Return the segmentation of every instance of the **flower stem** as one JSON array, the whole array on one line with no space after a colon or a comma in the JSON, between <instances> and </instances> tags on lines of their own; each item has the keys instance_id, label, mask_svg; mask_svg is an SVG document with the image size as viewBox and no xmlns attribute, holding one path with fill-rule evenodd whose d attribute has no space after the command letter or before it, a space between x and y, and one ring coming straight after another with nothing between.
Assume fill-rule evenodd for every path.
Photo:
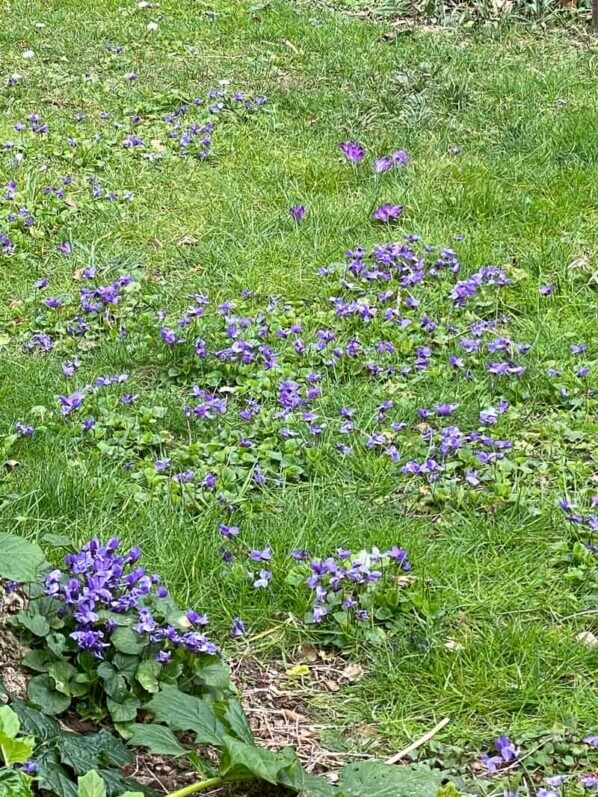
<instances>
[{"instance_id":1,"label":"flower stem","mask_svg":"<svg viewBox=\"0 0 598 797\"><path fill-rule=\"evenodd\" d=\"M190 795L219 785L223 782L221 777L216 777L196 782L169 794L168 797L186 797Z\"/></svg>"}]
</instances>

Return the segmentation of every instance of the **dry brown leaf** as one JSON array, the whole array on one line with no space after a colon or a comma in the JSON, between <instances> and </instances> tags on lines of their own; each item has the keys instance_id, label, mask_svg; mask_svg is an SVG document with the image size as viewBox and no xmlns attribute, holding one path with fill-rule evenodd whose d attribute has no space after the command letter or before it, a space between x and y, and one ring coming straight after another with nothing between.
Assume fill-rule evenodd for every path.
<instances>
[{"instance_id":1,"label":"dry brown leaf","mask_svg":"<svg viewBox=\"0 0 598 797\"><path fill-rule=\"evenodd\" d=\"M450 638L445 641L444 646L445 649L451 652L457 652L463 650L464 648L463 644L462 644L456 640Z\"/></svg>"},{"instance_id":2,"label":"dry brown leaf","mask_svg":"<svg viewBox=\"0 0 598 797\"><path fill-rule=\"evenodd\" d=\"M68 197L64 199L64 204L68 207L74 209L78 207L77 203L72 199Z\"/></svg>"},{"instance_id":3,"label":"dry brown leaf","mask_svg":"<svg viewBox=\"0 0 598 797\"><path fill-rule=\"evenodd\" d=\"M590 264L590 260L587 255L583 254L569 263L567 268L570 270L585 270Z\"/></svg>"},{"instance_id":4,"label":"dry brown leaf","mask_svg":"<svg viewBox=\"0 0 598 797\"><path fill-rule=\"evenodd\" d=\"M292 722L305 722L307 718L305 715L296 712L290 709L282 708L282 714L286 720Z\"/></svg>"},{"instance_id":5,"label":"dry brown leaf","mask_svg":"<svg viewBox=\"0 0 598 797\"><path fill-rule=\"evenodd\" d=\"M296 651L296 658L310 662L314 662L318 660L318 651L314 645L306 642L301 644Z\"/></svg>"},{"instance_id":6,"label":"dry brown leaf","mask_svg":"<svg viewBox=\"0 0 598 797\"><path fill-rule=\"evenodd\" d=\"M594 647L598 646L598 638L593 633L588 631L584 631L576 635L576 641L589 647Z\"/></svg>"},{"instance_id":7,"label":"dry brown leaf","mask_svg":"<svg viewBox=\"0 0 598 797\"><path fill-rule=\"evenodd\" d=\"M298 55L300 52L297 48L290 40L286 39L285 38L284 43L284 44L294 53Z\"/></svg>"},{"instance_id":8,"label":"dry brown leaf","mask_svg":"<svg viewBox=\"0 0 598 797\"><path fill-rule=\"evenodd\" d=\"M336 692L340 690L340 686L337 681L336 681L332 679L328 679L324 681L324 685L327 690L331 692Z\"/></svg>"},{"instance_id":9,"label":"dry brown leaf","mask_svg":"<svg viewBox=\"0 0 598 797\"><path fill-rule=\"evenodd\" d=\"M350 683L354 683L358 681L363 677L364 671L360 664L352 663L345 667L342 673L342 678Z\"/></svg>"},{"instance_id":10,"label":"dry brown leaf","mask_svg":"<svg viewBox=\"0 0 598 797\"><path fill-rule=\"evenodd\" d=\"M187 234L183 236L176 242L180 245L196 245L198 242L198 240L192 236Z\"/></svg>"}]
</instances>

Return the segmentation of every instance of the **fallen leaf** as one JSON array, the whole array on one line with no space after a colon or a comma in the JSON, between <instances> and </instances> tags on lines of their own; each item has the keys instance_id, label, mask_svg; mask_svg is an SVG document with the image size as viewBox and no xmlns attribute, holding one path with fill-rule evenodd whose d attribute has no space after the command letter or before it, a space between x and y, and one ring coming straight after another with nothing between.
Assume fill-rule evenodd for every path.
<instances>
[{"instance_id":1,"label":"fallen leaf","mask_svg":"<svg viewBox=\"0 0 598 797\"><path fill-rule=\"evenodd\" d=\"M582 270L587 268L590 264L590 260L587 255L583 254L569 263L567 267L570 270Z\"/></svg>"},{"instance_id":2,"label":"fallen leaf","mask_svg":"<svg viewBox=\"0 0 598 797\"><path fill-rule=\"evenodd\" d=\"M444 648L449 651L453 652L457 652L463 650L464 646L459 642L453 639L447 639L444 644Z\"/></svg>"},{"instance_id":3,"label":"fallen leaf","mask_svg":"<svg viewBox=\"0 0 598 797\"><path fill-rule=\"evenodd\" d=\"M286 675L293 678L302 677L309 675L310 669L307 665L303 664L298 664L286 670Z\"/></svg>"},{"instance_id":4,"label":"fallen leaf","mask_svg":"<svg viewBox=\"0 0 598 797\"><path fill-rule=\"evenodd\" d=\"M292 710L283 708L282 713L286 720L292 722L305 722L307 718L303 715Z\"/></svg>"},{"instance_id":5,"label":"fallen leaf","mask_svg":"<svg viewBox=\"0 0 598 797\"><path fill-rule=\"evenodd\" d=\"M327 690L331 692L336 692L340 690L340 687L337 681L330 679L328 679L324 681L324 685Z\"/></svg>"},{"instance_id":6,"label":"fallen leaf","mask_svg":"<svg viewBox=\"0 0 598 797\"><path fill-rule=\"evenodd\" d=\"M576 641L589 647L594 647L598 646L598 638L593 633L588 631L584 631L576 635Z\"/></svg>"},{"instance_id":7,"label":"fallen leaf","mask_svg":"<svg viewBox=\"0 0 598 797\"><path fill-rule=\"evenodd\" d=\"M296 653L296 657L310 662L314 662L318 660L318 652L316 648L313 644L309 643L302 643L297 649Z\"/></svg>"},{"instance_id":8,"label":"fallen leaf","mask_svg":"<svg viewBox=\"0 0 598 797\"><path fill-rule=\"evenodd\" d=\"M2 333L4 334L0 334L0 347L5 346L9 344L11 339L9 334Z\"/></svg>"},{"instance_id":9,"label":"fallen leaf","mask_svg":"<svg viewBox=\"0 0 598 797\"><path fill-rule=\"evenodd\" d=\"M360 664L351 663L345 667L342 673L342 678L350 683L354 683L358 681L363 677L364 671Z\"/></svg>"},{"instance_id":10,"label":"fallen leaf","mask_svg":"<svg viewBox=\"0 0 598 797\"><path fill-rule=\"evenodd\" d=\"M195 245L199 242L198 241L197 239L190 235L185 235L179 239L177 243L180 245Z\"/></svg>"},{"instance_id":11,"label":"fallen leaf","mask_svg":"<svg viewBox=\"0 0 598 797\"><path fill-rule=\"evenodd\" d=\"M286 39L285 38L284 43L293 53L294 53L298 55L300 51L297 48L290 40Z\"/></svg>"},{"instance_id":12,"label":"fallen leaf","mask_svg":"<svg viewBox=\"0 0 598 797\"><path fill-rule=\"evenodd\" d=\"M4 465L7 470L11 471L18 467L20 463L17 460L11 459L5 461Z\"/></svg>"},{"instance_id":13,"label":"fallen leaf","mask_svg":"<svg viewBox=\"0 0 598 797\"><path fill-rule=\"evenodd\" d=\"M72 199L68 197L64 199L64 204L68 207L74 209L78 207L76 202Z\"/></svg>"}]
</instances>

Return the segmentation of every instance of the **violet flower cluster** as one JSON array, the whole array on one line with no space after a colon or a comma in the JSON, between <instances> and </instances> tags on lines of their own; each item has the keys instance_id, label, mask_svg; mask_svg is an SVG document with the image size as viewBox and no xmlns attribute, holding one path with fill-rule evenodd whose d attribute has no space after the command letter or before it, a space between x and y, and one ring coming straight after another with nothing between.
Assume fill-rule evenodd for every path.
<instances>
[{"instance_id":1,"label":"violet flower cluster","mask_svg":"<svg viewBox=\"0 0 598 797\"><path fill-rule=\"evenodd\" d=\"M407 573L412 569L405 549L394 546L383 554L375 547L369 552L364 551L355 555L348 550L340 549L333 555L325 559L314 559L309 562L309 575L304 582L313 592L313 604L311 610L311 622L318 624L333 610L342 610L357 621L362 622L371 618L375 602L371 599L377 585L381 585L390 564L397 573ZM294 552L294 558L300 560L304 558L302 552Z\"/></svg>"},{"instance_id":2,"label":"violet flower cluster","mask_svg":"<svg viewBox=\"0 0 598 797\"><path fill-rule=\"evenodd\" d=\"M105 658L111 647L111 634L121 625L116 616L121 616L148 645L148 649L157 661L167 662L175 649L179 648L193 653L215 655L219 649L201 629L207 624L207 617L190 610L184 625L174 625L158 618L162 615L161 604L168 596L167 590L162 586L158 575L147 573L144 567L138 564L142 552L138 546L123 554L119 554L120 544L118 538L111 538L104 546L95 538L86 543L77 553L68 554L65 559L65 570L55 569L45 577L45 594L53 599L56 613L65 623L70 637L81 651L89 651L95 658Z\"/></svg>"}]
</instances>

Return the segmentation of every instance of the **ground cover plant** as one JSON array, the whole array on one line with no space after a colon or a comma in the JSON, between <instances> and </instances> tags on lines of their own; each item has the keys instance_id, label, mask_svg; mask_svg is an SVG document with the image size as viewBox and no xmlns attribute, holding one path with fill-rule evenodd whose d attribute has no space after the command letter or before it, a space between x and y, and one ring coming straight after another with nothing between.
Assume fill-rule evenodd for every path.
<instances>
[{"instance_id":1,"label":"ground cover plant","mask_svg":"<svg viewBox=\"0 0 598 797\"><path fill-rule=\"evenodd\" d=\"M318 692L310 706L315 716L334 718L320 733L323 747L377 758L403 747L447 716L451 721L418 754L435 772L467 778L442 789L576 794L594 784L598 580L596 175L596 44L566 31L421 30L388 37L384 27L325 9L289 4L103 3L84 8L89 26L66 4L13 6L9 30L1 31L0 424L2 532L41 543L46 567L34 577L6 547L5 593L20 595L26 605L10 619L12 632L27 646L28 710L81 718L136 744L156 715L173 756L195 726L167 726L167 712L152 714L158 694L173 688L211 708L219 733L196 744L250 743L222 717L228 712L246 725L237 695L220 661L255 655L285 661L291 677L308 684L316 667L299 652L306 647L360 666L350 687ZM304 770L290 757L268 759L271 784ZM55 742L47 755L72 786L84 772L61 759ZM119 771L96 747L89 769ZM107 776L109 794L136 789ZM35 789L34 772L7 775ZM213 684L198 672L207 661Z\"/></svg>"}]
</instances>

